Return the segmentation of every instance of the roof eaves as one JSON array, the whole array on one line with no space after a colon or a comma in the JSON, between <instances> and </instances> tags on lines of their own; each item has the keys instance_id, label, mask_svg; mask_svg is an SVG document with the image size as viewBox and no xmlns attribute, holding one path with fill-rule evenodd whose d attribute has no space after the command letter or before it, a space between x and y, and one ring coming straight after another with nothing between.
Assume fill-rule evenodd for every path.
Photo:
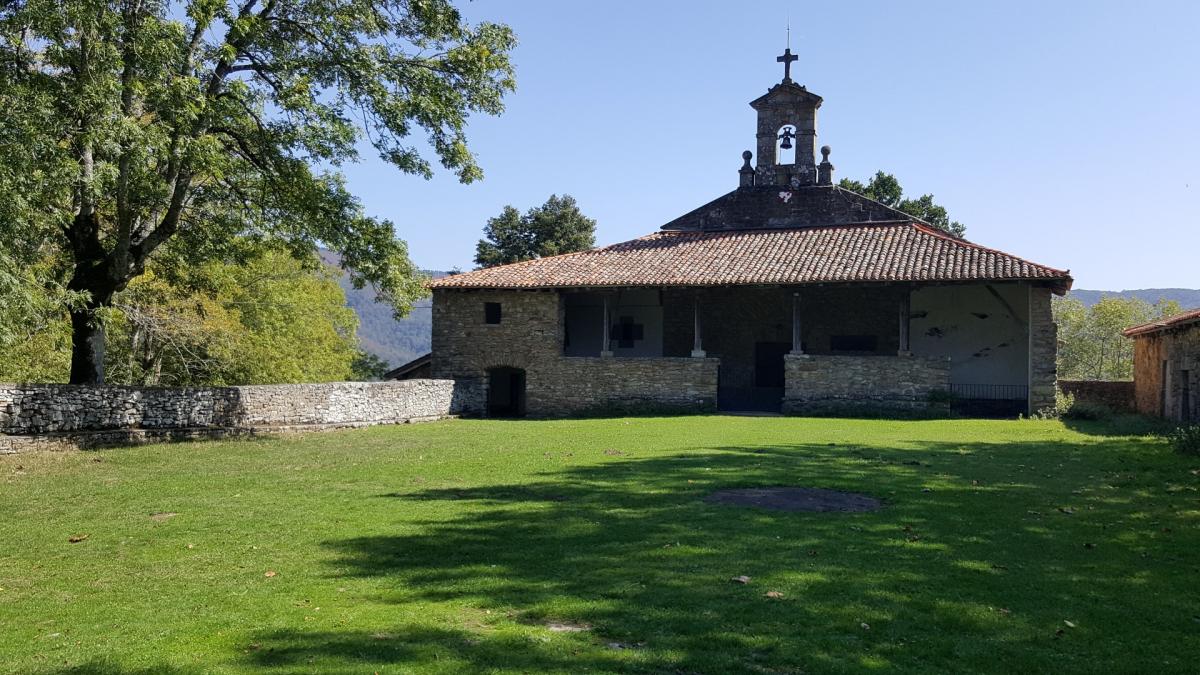
<instances>
[{"instance_id":1,"label":"roof eaves","mask_svg":"<svg viewBox=\"0 0 1200 675\"><path fill-rule=\"evenodd\" d=\"M1181 327L1194 323L1200 323L1200 308L1165 319L1160 319L1131 327L1123 331L1123 335L1127 337L1134 337Z\"/></svg>"}]
</instances>

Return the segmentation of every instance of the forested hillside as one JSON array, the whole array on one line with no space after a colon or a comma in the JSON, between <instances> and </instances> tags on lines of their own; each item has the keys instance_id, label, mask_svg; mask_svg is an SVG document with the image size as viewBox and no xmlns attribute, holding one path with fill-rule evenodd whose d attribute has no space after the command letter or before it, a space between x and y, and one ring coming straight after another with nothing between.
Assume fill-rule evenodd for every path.
<instances>
[{"instance_id":1,"label":"forested hillside","mask_svg":"<svg viewBox=\"0 0 1200 675\"><path fill-rule=\"evenodd\" d=\"M1177 302L1182 308L1187 309L1200 307L1200 289L1164 288L1166 289L1144 289L1113 291L1090 290L1082 289L1072 290L1068 296L1078 299L1086 306L1092 306L1104 296L1114 296L1138 298L1154 305L1161 300Z\"/></svg>"},{"instance_id":2,"label":"forested hillside","mask_svg":"<svg viewBox=\"0 0 1200 675\"><path fill-rule=\"evenodd\" d=\"M430 351L431 329L431 300L427 298L417 301L411 313L402 320L396 321L390 306L375 301L375 290L369 286L362 289L354 289L347 274L340 274L339 282L345 292L347 305L355 311L360 321L357 335L362 349L388 362L390 366L396 367ZM327 264L335 267L339 266L339 257L334 253L323 249L321 256ZM424 271L433 278L447 276L445 271Z\"/></svg>"}]
</instances>

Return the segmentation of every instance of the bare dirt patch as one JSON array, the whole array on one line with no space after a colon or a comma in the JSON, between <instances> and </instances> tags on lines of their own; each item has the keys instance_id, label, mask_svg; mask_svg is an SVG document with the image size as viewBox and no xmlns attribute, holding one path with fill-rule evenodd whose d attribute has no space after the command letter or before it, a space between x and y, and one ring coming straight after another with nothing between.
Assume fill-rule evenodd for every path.
<instances>
[{"instance_id":1,"label":"bare dirt patch","mask_svg":"<svg viewBox=\"0 0 1200 675\"><path fill-rule=\"evenodd\" d=\"M715 492L706 497L705 501L710 503L793 512L862 512L878 510L883 505L880 500L864 494L817 488L787 487L764 487L760 488L727 489Z\"/></svg>"}]
</instances>

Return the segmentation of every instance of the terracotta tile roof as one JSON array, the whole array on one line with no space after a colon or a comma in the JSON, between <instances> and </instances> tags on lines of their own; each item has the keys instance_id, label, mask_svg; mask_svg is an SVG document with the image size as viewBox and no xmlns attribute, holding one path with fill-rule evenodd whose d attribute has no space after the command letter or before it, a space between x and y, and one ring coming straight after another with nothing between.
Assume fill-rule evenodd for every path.
<instances>
[{"instance_id":1,"label":"terracotta tile roof","mask_svg":"<svg viewBox=\"0 0 1200 675\"><path fill-rule=\"evenodd\" d=\"M1129 328L1122 332L1128 337L1158 332L1169 329L1181 327L1194 323L1200 323L1200 309L1195 309L1169 318L1161 319Z\"/></svg>"},{"instance_id":2,"label":"terracotta tile roof","mask_svg":"<svg viewBox=\"0 0 1200 675\"><path fill-rule=\"evenodd\" d=\"M1060 293L1069 289L1072 280L1068 272L1038 265L1014 256L957 239L927 225L910 221L821 227L735 231L662 231L634 240L592 250L532 260L445 277L430 284L434 288L528 288L660 286L690 286L880 282L933 282L1034 280L1052 282Z\"/></svg>"}]
</instances>

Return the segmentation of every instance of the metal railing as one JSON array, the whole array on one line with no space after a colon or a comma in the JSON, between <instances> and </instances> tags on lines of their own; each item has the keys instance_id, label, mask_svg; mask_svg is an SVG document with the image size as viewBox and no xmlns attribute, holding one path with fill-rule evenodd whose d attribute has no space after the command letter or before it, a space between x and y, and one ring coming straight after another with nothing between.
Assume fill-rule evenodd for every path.
<instances>
[{"instance_id":1,"label":"metal railing","mask_svg":"<svg viewBox=\"0 0 1200 675\"><path fill-rule=\"evenodd\" d=\"M969 400L1005 400L1012 401L1028 399L1028 385L969 384L951 384L950 392L960 399Z\"/></svg>"}]
</instances>

